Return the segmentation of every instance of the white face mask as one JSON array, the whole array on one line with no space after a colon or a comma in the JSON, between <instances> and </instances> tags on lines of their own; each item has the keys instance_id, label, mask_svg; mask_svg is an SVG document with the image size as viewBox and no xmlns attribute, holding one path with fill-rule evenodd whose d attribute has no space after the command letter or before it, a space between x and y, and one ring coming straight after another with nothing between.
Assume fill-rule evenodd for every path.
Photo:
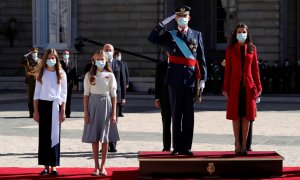
<instances>
[{"instance_id":1,"label":"white face mask","mask_svg":"<svg viewBox=\"0 0 300 180\"><path fill-rule=\"evenodd\" d=\"M95 64L98 68L104 68L106 64L107 63L103 60L97 60L96 59Z\"/></svg>"},{"instance_id":2,"label":"white face mask","mask_svg":"<svg viewBox=\"0 0 300 180\"><path fill-rule=\"evenodd\" d=\"M116 58L114 59L121 61L121 56L116 56Z\"/></svg>"},{"instance_id":3,"label":"white face mask","mask_svg":"<svg viewBox=\"0 0 300 180\"><path fill-rule=\"evenodd\" d=\"M246 41L247 37L247 33L237 33L237 37L236 37L238 41L243 43L244 42Z\"/></svg>"},{"instance_id":4,"label":"white face mask","mask_svg":"<svg viewBox=\"0 0 300 180\"><path fill-rule=\"evenodd\" d=\"M64 54L63 57L63 59L69 59L69 54Z\"/></svg>"},{"instance_id":5,"label":"white face mask","mask_svg":"<svg viewBox=\"0 0 300 180\"><path fill-rule=\"evenodd\" d=\"M110 61L113 57L113 52L108 52L110 51L104 53L108 56L108 58Z\"/></svg>"},{"instance_id":6,"label":"white face mask","mask_svg":"<svg viewBox=\"0 0 300 180\"><path fill-rule=\"evenodd\" d=\"M46 63L49 67L53 67L56 63L56 59L47 59Z\"/></svg>"},{"instance_id":7,"label":"white face mask","mask_svg":"<svg viewBox=\"0 0 300 180\"><path fill-rule=\"evenodd\" d=\"M37 53L35 52L33 53L31 53L33 59L37 59Z\"/></svg>"}]
</instances>

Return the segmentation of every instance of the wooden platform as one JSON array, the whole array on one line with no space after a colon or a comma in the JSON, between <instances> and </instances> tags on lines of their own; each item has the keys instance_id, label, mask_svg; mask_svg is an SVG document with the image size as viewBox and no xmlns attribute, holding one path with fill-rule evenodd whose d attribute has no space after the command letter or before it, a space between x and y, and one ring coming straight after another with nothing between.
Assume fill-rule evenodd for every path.
<instances>
[{"instance_id":1,"label":"wooden platform","mask_svg":"<svg viewBox=\"0 0 300 180\"><path fill-rule=\"evenodd\" d=\"M274 151L255 151L249 152L247 156L235 155L235 153L231 151L195 151L193 156L189 156L181 155L173 156L168 152L141 151L138 155L139 165L139 175L141 178L158 177L203 177L207 178L232 177L274 177L282 175L282 163L284 159L283 157Z\"/></svg>"}]
</instances>

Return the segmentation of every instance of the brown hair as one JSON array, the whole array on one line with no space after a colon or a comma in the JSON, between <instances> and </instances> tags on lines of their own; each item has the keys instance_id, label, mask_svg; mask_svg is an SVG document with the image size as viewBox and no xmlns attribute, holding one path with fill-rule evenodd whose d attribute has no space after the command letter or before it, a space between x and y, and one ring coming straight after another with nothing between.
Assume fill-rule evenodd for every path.
<instances>
[{"instance_id":1,"label":"brown hair","mask_svg":"<svg viewBox=\"0 0 300 180\"><path fill-rule=\"evenodd\" d=\"M104 68L106 71L111 72L112 72L111 68L109 66L108 62L108 58L104 51L102 50L98 51L96 51L93 55L91 59L92 61L92 66L89 72L89 78L91 85L95 85L96 84L96 80L97 66L95 64L96 59L92 58L96 55L98 55L105 60L106 64Z\"/></svg>"},{"instance_id":2,"label":"brown hair","mask_svg":"<svg viewBox=\"0 0 300 180\"><path fill-rule=\"evenodd\" d=\"M62 78L62 73L60 71L62 68L60 62L60 60L58 56L57 51L53 48L49 48L51 49L47 49L47 50L43 56L43 57L40 63L39 64L38 68L37 77L36 76L37 81L41 82L42 84L42 79L43 73L45 68L47 68L47 66L46 62L48 58L49 54L54 54L55 58L56 58L56 62L55 67L57 78L57 83L59 84Z\"/></svg>"},{"instance_id":3,"label":"brown hair","mask_svg":"<svg viewBox=\"0 0 300 180\"><path fill-rule=\"evenodd\" d=\"M247 45L247 52L251 54L254 50L255 49L255 45L253 44L251 36L248 28L246 24L242 23L238 23L231 37L230 44L230 46L232 46L238 42L237 37L236 39L237 33L238 28L245 28L247 32L247 38L245 42Z\"/></svg>"}]
</instances>

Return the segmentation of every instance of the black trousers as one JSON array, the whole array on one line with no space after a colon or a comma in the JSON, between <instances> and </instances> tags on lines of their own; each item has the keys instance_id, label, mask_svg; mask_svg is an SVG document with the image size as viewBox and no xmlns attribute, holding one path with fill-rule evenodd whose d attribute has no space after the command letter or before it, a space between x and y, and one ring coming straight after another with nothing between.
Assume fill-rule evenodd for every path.
<instances>
[{"instance_id":1,"label":"black trousers","mask_svg":"<svg viewBox=\"0 0 300 180\"><path fill-rule=\"evenodd\" d=\"M120 104L122 103L118 103L119 111L117 115L118 116L124 115L123 114L123 108L125 107Z\"/></svg>"},{"instance_id":2,"label":"black trousers","mask_svg":"<svg viewBox=\"0 0 300 180\"><path fill-rule=\"evenodd\" d=\"M32 118L34 112L33 101L34 94L35 88L35 83L30 83L28 84L27 85L27 92L28 104L29 114Z\"/></svg>"},{"instance_id":3,"label":"black trousers","mask_svg":"<svg viewBox=\"0 0 300 180\"><path fill-rule=\"evenodd\" d=\"M67 90L67 97L66 104L66 108L65 112L66 116L70 116L71 112L71 100L73 88L73 86L69 86Z\"/></svg>"},{"instance_id":4,"label":"black trousers","mask_svg":"<svg viewBox=\"0 0 300 180\"><path fill-rule=\"evenodd\" d=\"M51 149L51 139L52 119L52 101L39 100L39 106L38 106L40 118L39 121L39 137L38 158L38 164L40 165L53 166L59 166L60 164L60 135L59 138L59 143L53 147ZM62 127L59 127L59 132L61 128Z\"/></svg>"},{"instance_id":5,"label":"black trousers","mask_svg":"<svg viewBox=\"0 0 300 180\"><path fill-rule=\"evenodd\" d=\"M170 102L167 100L161 100L161 114L162 118L163 132L163 149L166 150L170 150L171 148L171 109ZM166 101L168 102L165 102Z\"/></svg>"},{"instance_id":6,"label":"black trousers","mask_svg":"<svg viewBox=\"0 0 300 180\"><path fill-rule=\"evenodd\" d=\"M173 140L173 145L174 151L184 151L191 150L193 137L194 127L194 100L193 102L194 95L194 91L192 87L181 87L170 85L168 85L169 91L169 96L171 107L172 122Z\"/></svg>"}]
</instances>

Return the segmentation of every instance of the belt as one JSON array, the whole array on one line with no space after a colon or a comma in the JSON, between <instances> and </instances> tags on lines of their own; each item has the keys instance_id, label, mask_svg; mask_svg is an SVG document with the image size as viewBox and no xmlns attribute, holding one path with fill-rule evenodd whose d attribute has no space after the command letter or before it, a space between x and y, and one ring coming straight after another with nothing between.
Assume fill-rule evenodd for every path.
<instances>
[{"instance_id":1,"label":"belt","mask_svg":"<svg viewBox=\"0 0 300 180\"><path fill-rule=\"evenodd\" d=\"M62 103L62 99L60 97L56 96L50 96L50 101L53 101L52 108L52 121L51 138L51 148L55 146L55 145L59 143L59 118L60 120L59 111L59 105L63 104Z\"/></svg>"},{"instance_id":2,"label":"belt","mask_svg":"<svg viewBox=\"0 0 300 180\"><path fill-rule=\"evenodd\" d=\"M198 60L192 59L187 58L178 56L173 56L169 55L169 62L176 64L181 64L183 65L196 67L196 78L199 79L201 78L200 70Z\"/></svg>"}]
</instances>

